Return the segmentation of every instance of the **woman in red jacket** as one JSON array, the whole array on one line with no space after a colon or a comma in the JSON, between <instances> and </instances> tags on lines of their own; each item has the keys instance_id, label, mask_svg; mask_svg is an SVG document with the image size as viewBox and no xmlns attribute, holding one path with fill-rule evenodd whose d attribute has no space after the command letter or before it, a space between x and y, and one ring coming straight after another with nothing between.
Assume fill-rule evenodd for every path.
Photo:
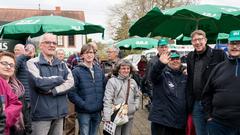
<instances>
[{"instance_id":1,"label":"woman in red jacket","mask_svg":"<svg viewBox=\"0 0 240 135\"><path fill-rule=\"evenodd\" d=\"M22 104L20 100L19 102L17 95L19 95L19 93L14 91L8 84L4 84L10 79L6 79L7 74L11 75L10 74L15 71L15 63L14 59L10 59L12 58L3 54L8 54L7 52L3 52L1 53L0 54L0 74L1 78L0 85L0 98L2 102L3 113L1 114L5 114L6 118L5 135L9 135L9 128L15 124L19 118L20 113L22 109ZM3 77L5 78L2 78Z\"/></svg>"}]
</instances>

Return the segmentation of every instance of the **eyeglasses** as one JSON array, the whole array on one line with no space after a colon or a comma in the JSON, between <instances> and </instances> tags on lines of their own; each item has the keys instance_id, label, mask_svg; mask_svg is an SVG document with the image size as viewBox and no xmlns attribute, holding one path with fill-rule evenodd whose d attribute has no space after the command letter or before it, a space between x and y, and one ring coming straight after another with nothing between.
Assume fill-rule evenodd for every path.
<instances>
[{"instance_id":1,"label":"eyeglasses","mask_svg":"<svg viewBox=\"0 0 240 135\"><path fill-rule=\"evenodd\" d=\"M95 54L95 52L91 51L87 51L87 52L82 53L84 54Z\"/></svg>"},{"instance_id":2,"label":"eyeglasses","mask_svg":"<svg viewBox=\"0 0 240 135\"><path fill-rule=\"evenodd\" d=\"M231 45L236 45L240 46L240 41L232 41L228 43Z\"/></svg>"},{"instance_id":3,"label":"eyeglasses","mask_svg":"<svg viewBox=\"0 0 240 135\"><path fill-rule=\"evenodd\" d=\"M107 53L113 53L117 51L115 51L107 51Z\"/></svg>"},{"instance_id":4,"label":"eyeglasses","mask_svg":"<svg viewBox=\"0 0 240 135\"><path fill-rule=\"evenodd\" d=\"M9 63L6 61L0 61L0 65L1 64L6 67L9 66L11 68L15 68L15 64L11 63Z\"/></svg>"},{"instance_id":5,"label":"eyeglasses","mask_svg":"<svg viewBox=\"0 0 240 135\"><path fill-rule=\"evenodd\" d=\"M57 45L57 43L56 42L46 41L41 42L47 45L52 45L50 44Z\"/></svg>"},{"instance_id":6,"label":"eyeglasses","mask_svg":"<svg viewBox=\"0 0 240 135\"><path fill-rule=\"evenodd\" d=\"M198 39L194 39L191 41L195 43L198 42L196 41L201 42L205 40L205 38L199 38Z\"/></svg>"}]
</instances>

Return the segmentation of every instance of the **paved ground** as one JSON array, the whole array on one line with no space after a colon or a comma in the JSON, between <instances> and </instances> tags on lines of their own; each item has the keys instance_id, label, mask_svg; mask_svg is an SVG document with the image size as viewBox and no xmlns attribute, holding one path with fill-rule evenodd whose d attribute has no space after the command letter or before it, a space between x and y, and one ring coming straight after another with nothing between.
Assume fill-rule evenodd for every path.
<instances>
[{"instance_id":1,"label":"paved ground","mask_svg":"<svg viewBox=\"0 0 240 135\"><path fill-rule=\"evenodd\" d=\"M135 113L134 119L134 123L132 131L132 135L150 135L150 122L147 120L148 116L148 112L146 108L144 106L143 109L141 104L141 108ZM99 130L99 135L102 135L102 123ZM143 106L147 103L146 99L144 99Z\"/></svg>"}]
</instances>

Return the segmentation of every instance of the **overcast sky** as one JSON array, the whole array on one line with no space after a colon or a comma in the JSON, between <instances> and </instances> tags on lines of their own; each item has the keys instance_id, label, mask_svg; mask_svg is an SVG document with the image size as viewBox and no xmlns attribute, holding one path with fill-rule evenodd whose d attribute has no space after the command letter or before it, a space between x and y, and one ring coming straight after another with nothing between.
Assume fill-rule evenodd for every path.
<instances>
[{"instance_id":1,"label":"overcast sky","mask_svg":"<svg viewBox=\"0 0 240 135\"><path fill-rule=\"evenodd\" d=\"M125 0L0 0L0 8L27 8L38 9L40 3L40 8L43 9L55 10L55 6L60 6L62 10L77 10L84 11L85 15L85 19L87 23L88 22L95 24L101 25L106 28L108 16L108 8L115 5L120 3ZM240 0L199 0L201 4L207 4L226 5L231 6L240 7ZM98 34L98 36L94 35L93 37L97 40L99 40L101 36L101 35ZM109 38L108 34L104 37Z\"/></svg>"},{"instance_id":2,"label":"overcast sky","mask_svg":"<svg viewBox=\"0 0 240 135\"><path fill-rule=\"evenodd\" d=\"M94 24L101 25L106 28L108 15L109 11L108 12L109 7L114 6L114 5L119 3L124 0L0 0L0 8L25 8L30 9L28 8L34 9L38 9L40 3L40 9L43 9L54 10L56 6L60 6L62 11L63 10L75 10L84 11L85 17L86 22L92 23ZM101 34L91 34L87 37L96 38L96 40L101 40ZM105 34L105 39L109 39L109 36Z\"/></svg>"}]
</instances>

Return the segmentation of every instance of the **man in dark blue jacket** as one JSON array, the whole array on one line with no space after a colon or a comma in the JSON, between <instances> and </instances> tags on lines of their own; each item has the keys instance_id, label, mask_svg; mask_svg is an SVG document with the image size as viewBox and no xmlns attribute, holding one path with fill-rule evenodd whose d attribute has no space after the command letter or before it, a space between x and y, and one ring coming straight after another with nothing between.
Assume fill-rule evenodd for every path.
<instances>
[{"instance_id":1,"label":"man in dark blue jacket","mask_svg":"<svg viewBox=\"0 0 240 135\"><path fill-rule=\"evenodd\" d=\"M208 135L240 135L240 30L230 32L229 36L228 51L229 55L228 59L217 65L213 70L208 80L203 92L203 98L202 100L204 108L207 113L207 121Z\"/></svg>"},{"instance_id":2,"label":"man in dark blue jacket","mask_svg":"<svg viewBox=\"0 0 240 135\"><path fill-rule=\"evenodd\" d=\"M158 54L152 58L150 60L148 63L146 71L141 82L141 86L142 92L148 96L149 96L149 97L151 101L152 96L152 83L150 78L150 74L154 64L158 61L161 54L165 52L169 52L167 51L169 50L168 43L169 45L168 40L163 38L159 40L157 46ZM151 102L150 100L149 102L146 106L149 111L151 107Z\"/></svg>"},{"instance_id":3,"label":"man in dark blue jacket","mask_svg":"<svg viewBox=\"0 0 240 135\"><path fill-rule=\"evenodd\" d=\"M67 114L67 98L66 94L71 87L73 86L74 82L72 74L70 70L67 66L65 62L61 61L55 57L54 57L57 44L57 40L55 35L47 33L41 37L39 46L41 51L40 56L29 60L27 63L28 70L30 74L29 76L31 100L32 122L33 135L63 135L63 119Z\"/></svg>"},{"instance_id":4,"label":"man in dark blue jacket","mask_svg":"<svg viewBox=\"0 0 240 135\"><path fill-rule=\"evenodd\" d=\"M183 74L183 69L181 64L180 55L176 52L172 52L170 55L169 52L165 52L160 55L158 60L153 66L150 74L151 80L153 84L153 92L152 107L150 111L149 118L151 122L151 129L152 135L185 135L185 127L187 118L187 114L186 107L187 109L186 88L186 75Z\"/></svg>"}]
</instances>

